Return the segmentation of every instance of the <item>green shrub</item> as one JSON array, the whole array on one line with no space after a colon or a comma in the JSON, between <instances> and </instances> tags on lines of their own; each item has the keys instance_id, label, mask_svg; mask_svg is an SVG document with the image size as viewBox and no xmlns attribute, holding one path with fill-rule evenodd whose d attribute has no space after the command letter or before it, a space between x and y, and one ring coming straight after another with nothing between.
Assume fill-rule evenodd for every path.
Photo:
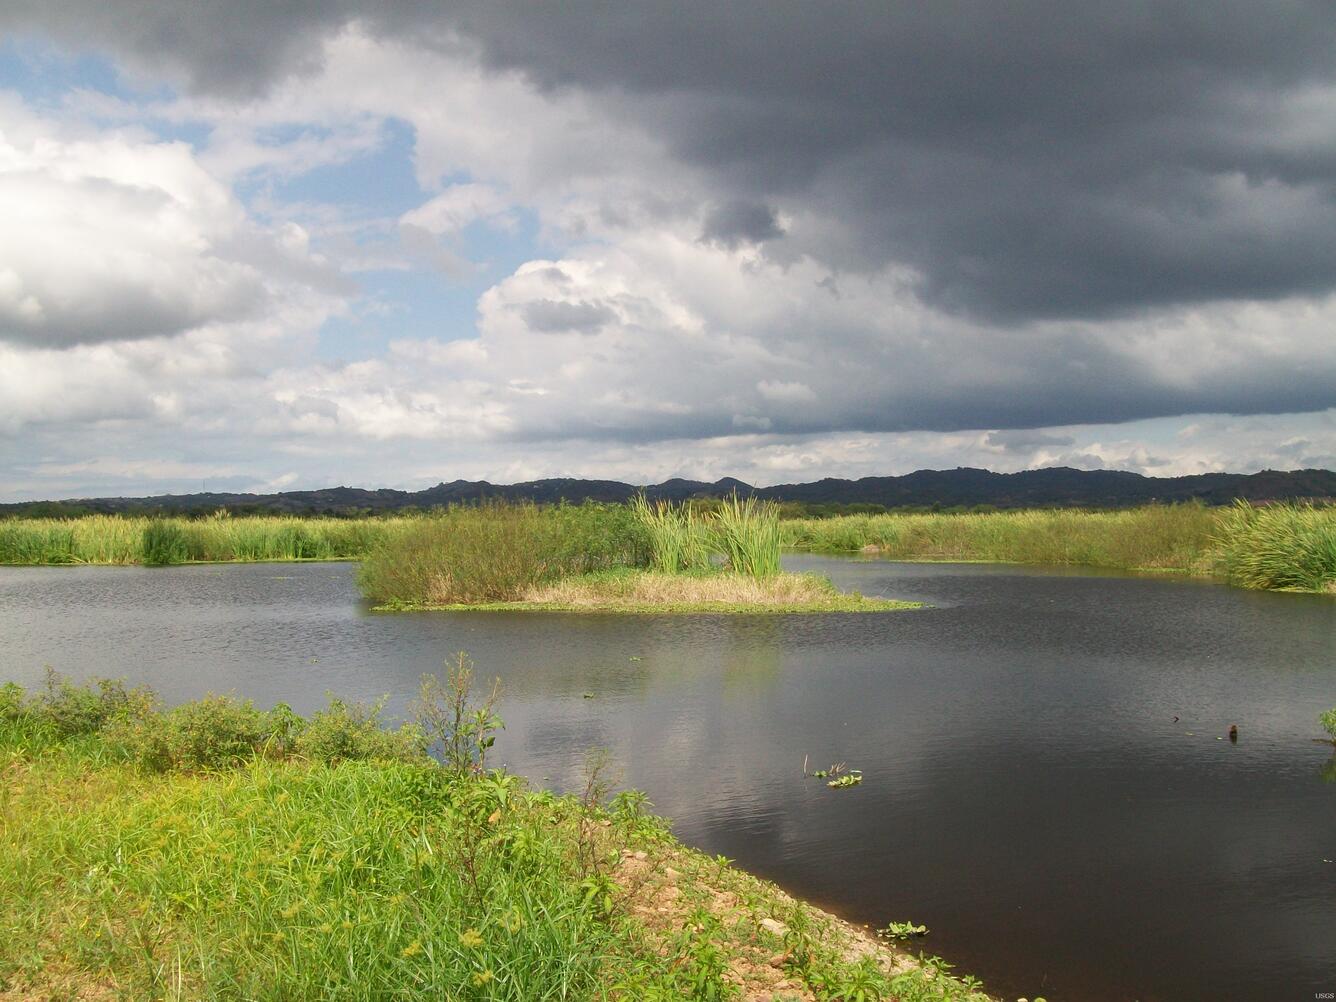
<instances>
[{"instance_id":1,"label":"green shrub","mask_svg":"<svg viewBox=\"0 0 1336 1002\"><path fill-rule=\"evenodd\" d=\"M128 690L122 680L96 679L84 685L75 685L48 668L44 691L34 696L27 706L27 712L35 719L49 726L61 738L94 733L115 719L135 715L152 699L145 690Z\"/></svg>"},{"instance_id":2,"label":"green shrub","mask_svg":"<svg viewBox=\"0 0 1336 1002\"><path fill-rule=\"evenodd\" d=\"M25 713L25 690L17 684L12 682L8 682L0 686L0 721L11 722L19 720Z\"/></svg>"},{"instance_id":3,"label":"green shrub","mask_svg":"<svg viewBox=\"0 0 1336 1002\"><path fill-rule=\"evenodd\" d=\"M228 696L209 695L200 700L185 703L165 713L143 700L135 710L120 715L106 731L107 742L130 760L151 771L219 771L261 758L281 759L295 755L326 764L355 760L413 760L423 758L425 742L418 727L409 724L395 731L382 729L379 704L370 707L331 698L328 706L306 721L283 702L264 712L251 703Z\"/></svg>"},{"instance_id":4,"label":"green shrub","mask_svg":"<svg viewBox=\"0 0 1336 1002\"><path fill-rule=\"evenodd\" d=\"M108 733L108 740L130 759L143 767L156 771L179 769L193 771L214 771L238 765L255 757L269 747L275 721L270 715L256 709L251 702L210 694L199 700L183 704L165 713L152 709L123 717Z\"/></svg>"},{"instance_id":5,"label":"green shrub","mask_svg":"<svg viewBox=\"0 0 1336 1002\"><path fill-rule=\"evenodd\" d=\"M357 760L408 761L423 758L425 742L419 728L407 724L395 731L384 730L380 717L384 699L371 706L356 703L350 704L331 696L327 707L313 715L295 739L294 748L300 754L312 760L329 764Z\"/></svg>"},{"instance_id":6,"label":"green shrub","mask_svg":"<svg viewBox=\"0 0 1336 1002\"><path fill-rule=\"evenodd\" d=\"M494 711L499 692L499 679L494 679L489 691L479 702L472 691L475 678L472 662L462 650L453 664L447 663L445 676L424 675L421 680L418 700L414 708L424 745L452 774L483 773L486 768L486 757L495 740L495 732L505 726Z\"/></svg>"},{"instance_id":7,"label":"green shrub","mask_svg":"<svg viewBox=\"0 0 1336 1002\"><path fill-rule=\"evenodd\" d=\"M1336 743L1336 706L1322 714L1319 719L1322 725Z\"/></svg>"}]
</instances>

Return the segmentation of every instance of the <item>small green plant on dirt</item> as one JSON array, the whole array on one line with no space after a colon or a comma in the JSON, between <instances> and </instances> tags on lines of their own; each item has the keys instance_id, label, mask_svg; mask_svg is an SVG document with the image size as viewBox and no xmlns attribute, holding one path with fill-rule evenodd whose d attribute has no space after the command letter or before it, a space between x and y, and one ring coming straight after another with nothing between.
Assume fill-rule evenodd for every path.
<instances>
[{"instance_id":1,"label":"small green plant on dirt","mask_svg":"<svg viewBox=\"0 0 1336 1002\"><path fill-rule=\"evenodd\" d=\"M728 968L728 957L718 942L722 930L720 920L706 909L698 907L687 916L683 928L673 943L675 958L671 963L680 997L703 1002L719 1002L737 997L739 989L724 978Z\"/></svg>"},{"instance_id":2,"label":"small green plant on dirt","mask_svg":"<svg viewBox=\"0 0 1336 1002\"><path fill-rule=\"evenodd\" d=\"M854 964L835 964L810 977L808 983L824 1002L877 1002L888 997L889 982L884 973L872 958L866 957Z\"/></svg>"},{"instance_id":3,"label":"small green plant on dirt","mask_svg":"<svg viewBox=\"0 0 1336 1002\"><path fill-rule=\"evenodd\" d=\"M657 841L664 839L668 834L667 821L649 812L653 805L646 794L642 791L632 789L618 792L611 798L610 809L613 821L636 840Z\"/></svg>"}]
</instances>

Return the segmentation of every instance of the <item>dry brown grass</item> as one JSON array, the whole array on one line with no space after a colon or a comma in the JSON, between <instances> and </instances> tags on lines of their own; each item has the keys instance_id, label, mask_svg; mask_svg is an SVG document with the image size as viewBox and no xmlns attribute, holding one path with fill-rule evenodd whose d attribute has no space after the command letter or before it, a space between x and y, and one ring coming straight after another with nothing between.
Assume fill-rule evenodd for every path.
<instances>
[{"instance_id":1,"label":"dry brown grass","mask_svg":"<svg viewBox=\"0 0 1336 1002\"><path fill-rule=\"evenodd\" d=\"M782 574L764 579L733 573L689 575L640 572L570 578L529 588L521 601L527 606L559 609L623 611L680 611L684 609L730 611L833 611L896 607L902 605L839 592L827 579L815 575Z\"/></svg>"}]
</instances>

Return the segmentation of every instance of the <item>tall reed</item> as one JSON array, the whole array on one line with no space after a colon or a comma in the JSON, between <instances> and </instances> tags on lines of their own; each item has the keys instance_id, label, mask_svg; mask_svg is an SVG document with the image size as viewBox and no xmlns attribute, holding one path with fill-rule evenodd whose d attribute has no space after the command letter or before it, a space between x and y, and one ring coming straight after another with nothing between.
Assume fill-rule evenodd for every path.
<instances>
[{"instance_id":1,"label":"tall reed","mask_svg":"<svg viewBox=\"0 0 1336 1002\"><path fill-rule=\"evenodd\" d=\"M1297 503L1254 506L1245 501L1240 501L1222 513L1215 540L1227 580L1238 586L1259 589L1336 590L1336 507Z\"/></svg>"},{"instance_id":2,"label":"tall reed","mask_svg":"<svg viewBox=\"0 0 1336 1002\"><path fill-rule=\"evenodd\" d=\"M708 526L696 514L689 504L677 504L661 501L652 504L639 494L630 504L637 519L647 532L650 546L650 565L654 570L668 574L708 569L710 565L710 534Z\"/></svg>"},{"instance_id":3,"label":"tall reed","mask_svg":"<svg viewBox=\"0 0 1336 1002\"><path fill-rule=\"evenodd\" d=\"M765 578L777 575L780 571L781 536L778 507L774 502L762 501L750 496L742 498L734 494L723 501L711 517L716 544L735 572L757 578Z\"/></svg>"}]
</instances>

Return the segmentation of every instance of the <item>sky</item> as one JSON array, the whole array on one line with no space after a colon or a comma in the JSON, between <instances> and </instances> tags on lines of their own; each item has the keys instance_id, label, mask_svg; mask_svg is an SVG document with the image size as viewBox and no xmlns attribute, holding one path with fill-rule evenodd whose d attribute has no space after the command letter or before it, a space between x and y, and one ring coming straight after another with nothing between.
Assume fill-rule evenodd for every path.
<instances>
[{"instance_id":1,"label":"sky","mask_svg":"<svg viewBox=\"0 0 1336 1002\"><path fill-rule=\"evenodd\" d=\"M1059 465L1164 474L1336 467L1336 25L1327 2L1067 2L530 4L372 0L5 0L0 5L0 500L353 486L415 489L458 478L513 482L558 475L639 482L731 476L759 485L970 466L1006 471Z\"/></svg>"}]
</instances>

